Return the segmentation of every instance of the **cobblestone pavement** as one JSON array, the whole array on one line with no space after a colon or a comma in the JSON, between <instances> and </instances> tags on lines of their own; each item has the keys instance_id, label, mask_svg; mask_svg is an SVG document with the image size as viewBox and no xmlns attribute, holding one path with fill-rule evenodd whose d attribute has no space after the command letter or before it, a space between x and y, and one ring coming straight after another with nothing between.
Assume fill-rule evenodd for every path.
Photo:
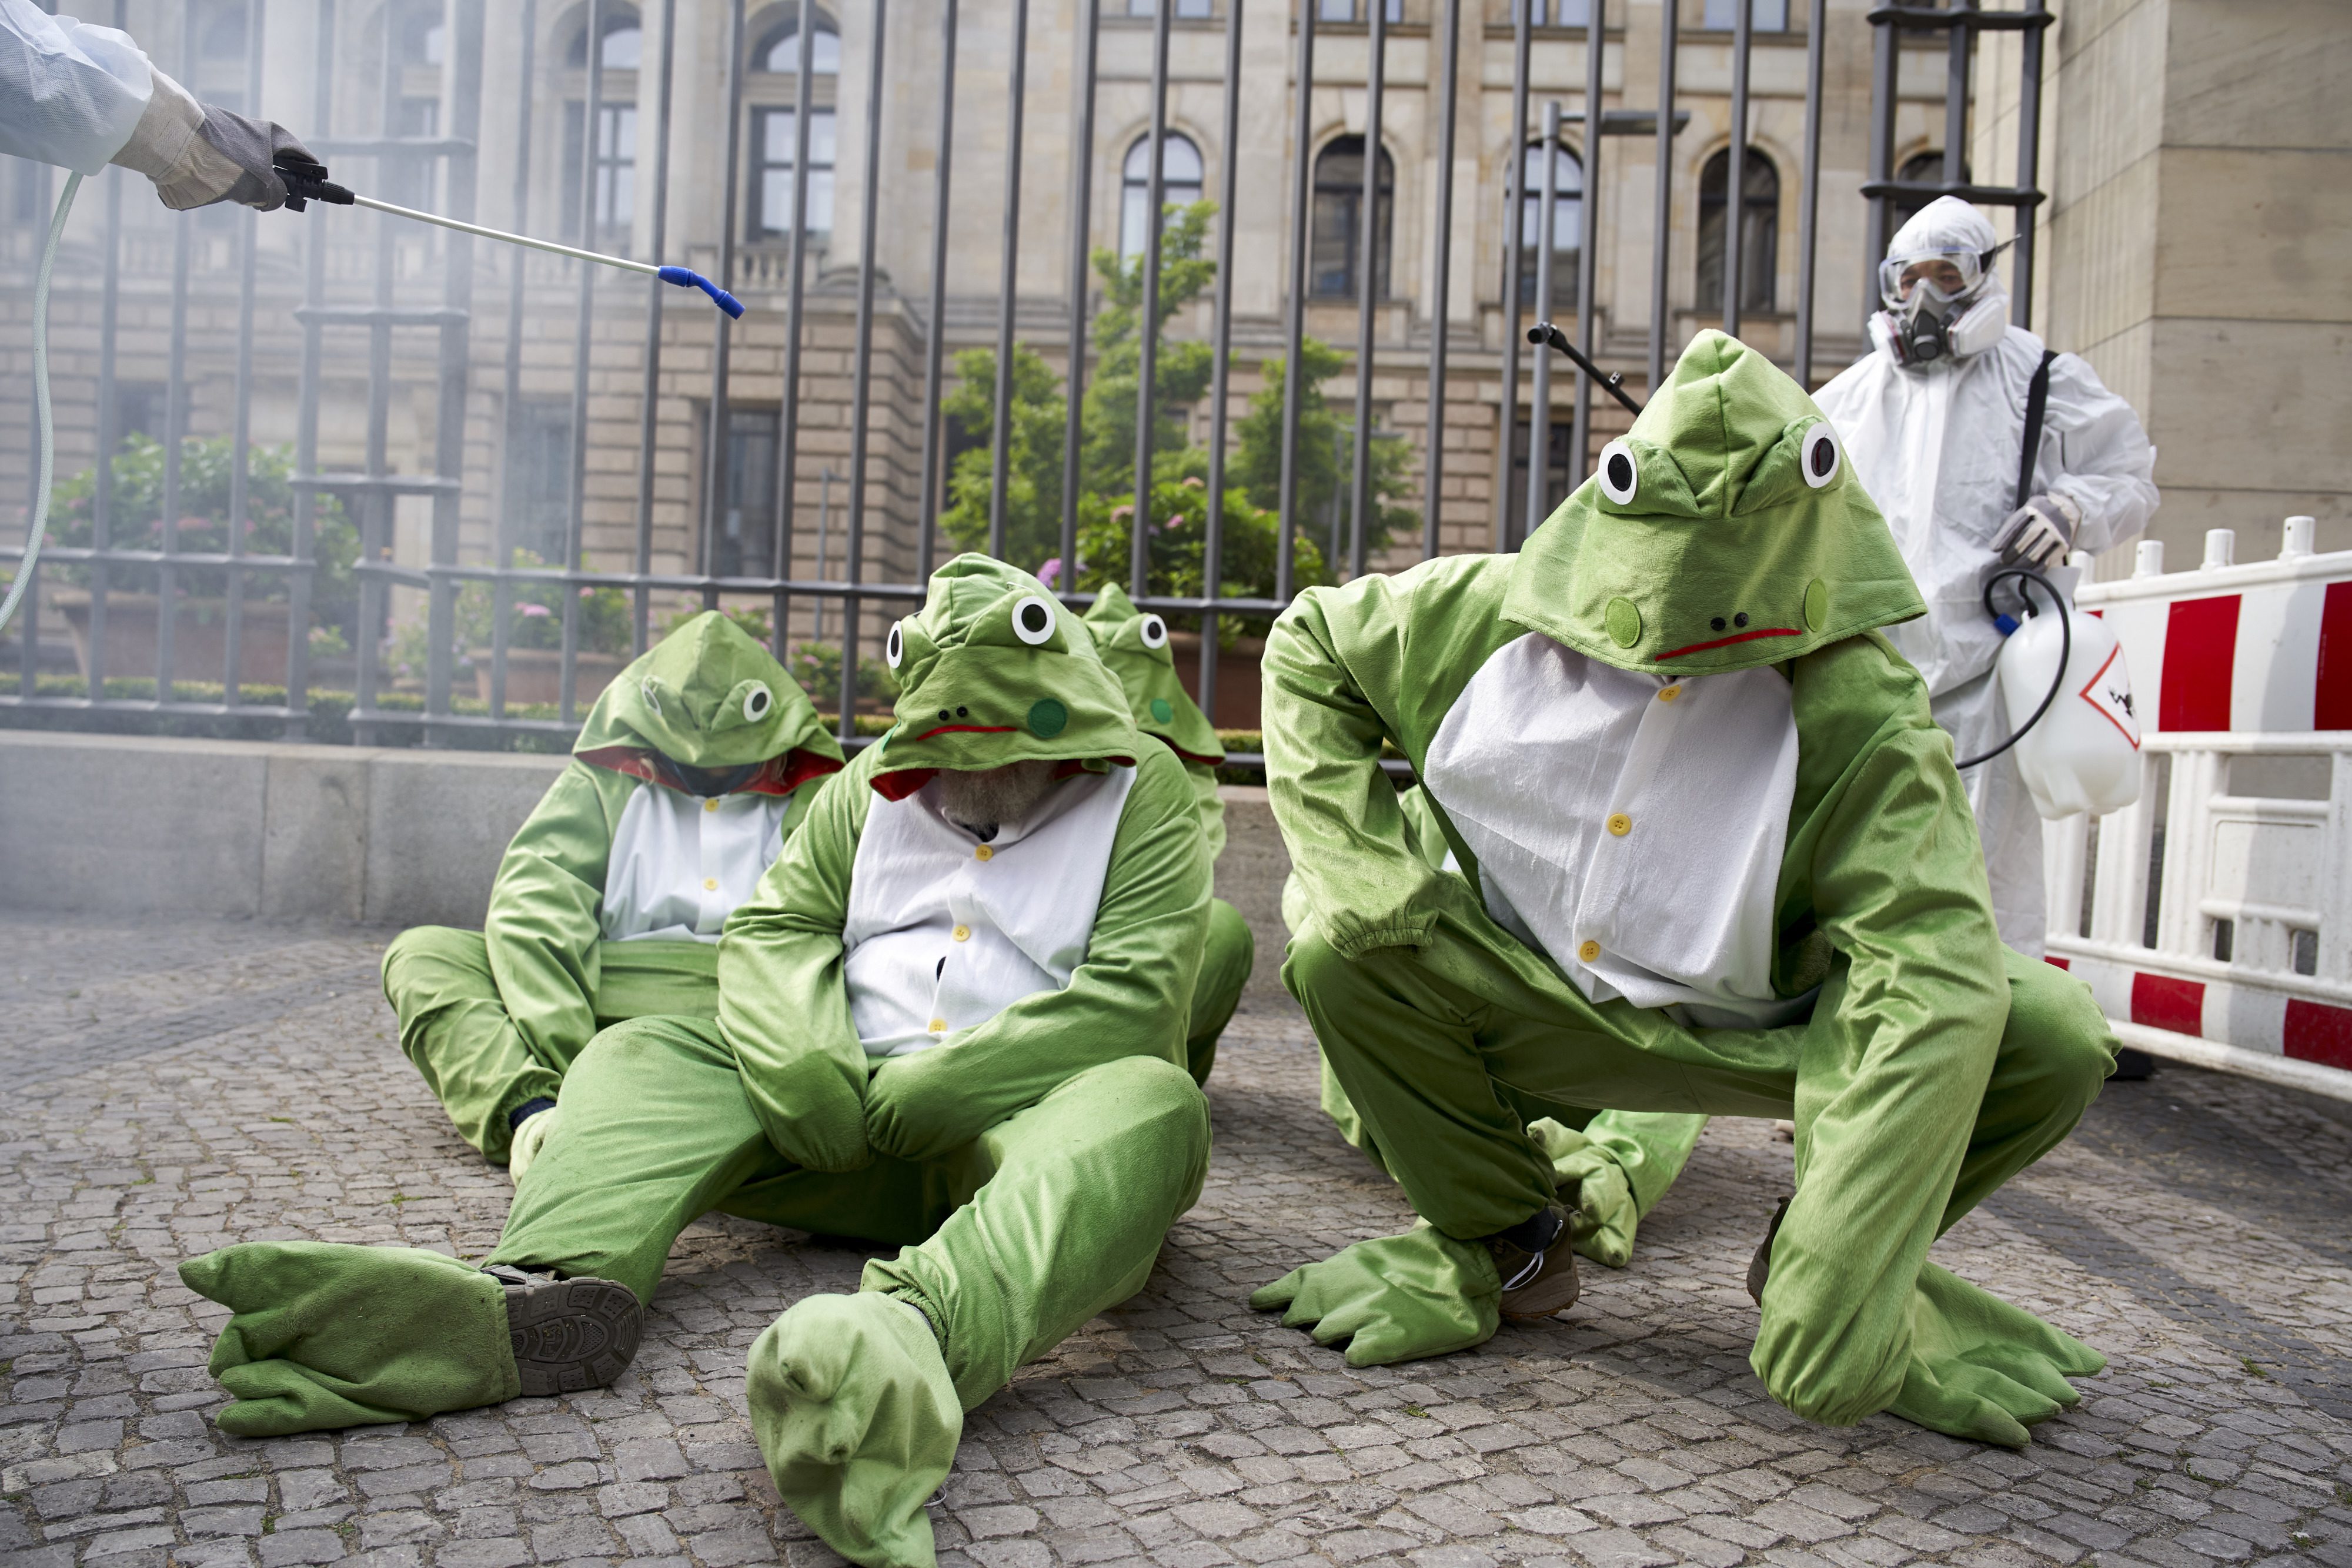
<instances>
[{"instance_id":1,"label":"cobblestone pavement","mask_svg":"<svg viewBox=\"0 0 2352 1568\"><path fill-rule=\"evenodd\" d=\"M1244 1304L1249 1288L1349 1240L1403 1226L1402 1200L1334 1137L1315 1109L1312 1047L1296 1012L1256 1009L1235 1019L1213 1087L1218 1145L1208 1186L1141 1296L1094 1322L976 1413L936 1521L944 1562L989 1567L1114 1562L1481 1564L2004 1564L2311 1561L2352 1568L2352 1119L2264 1085L2181 1070L2108 1089L2076 1137L1955 1231L1937 1255L2104 1349L2113 1364L2023 1455L1975 1448L1880 1416L1848 1430L1806 1426L1770 1403L1746 1365L1756 1316L1739 1284L1750 1250L1790 1178L1790 1150L1760 1122L1717 1122L1621 1273L1592 1269L1574 1313L1442 1361L1360 1373ZM755 1333L801 1294L853 1286L863 1254L735 1220L698 1224L679 1244L635 1364L615 1389L340 1435L249 1442L210 1427L221 1397L202 1369L219 1311L178 1286L173 1262L232 1240L295 1236L485 1251L509 1189L454 1136L399 1054L372 974L382 935L208 923L144 925L0 915L0 1062L9 1073L0 1184L0 1557L13 1563L311 1564L351 1559L469 1568L636 1556L707 1565L835 1562L775 1500L744 1418L742 1357Z\"/></svg>"}]
</instances>

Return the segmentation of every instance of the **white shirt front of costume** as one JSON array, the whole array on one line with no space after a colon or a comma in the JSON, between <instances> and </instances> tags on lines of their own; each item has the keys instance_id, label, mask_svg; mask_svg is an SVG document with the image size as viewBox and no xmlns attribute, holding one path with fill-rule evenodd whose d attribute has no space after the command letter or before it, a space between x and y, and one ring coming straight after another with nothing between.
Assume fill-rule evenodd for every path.
<instances>
[{"instance_id":1,"label":"white shirt front of costume","mask_svg":"<svg viewBox=\"0 0 2352 1568\"><path fill-rule=\"evenodd\" d=\"M747 790L703 799L659 784L641 781L624 809L613 841L600 915L605 940L683 939L717 944L726 919L750 894L781 852L782 822L792 797Z\"/></svg>"},{"instance_id":2,"label":"white shirt front of costume","mask_svg":"<svg viewBox=\"0 0 2352 1568\"><path fill-rule=\"evenodd\" d=\"M1499 925L1552 959L1591 1001L1623 998L1642 1008L1679 1007L1690 1023L1718 1026L1777 1024L1803 1012L1811 998L1780 998L1770 986L1777 936L1774 908L1793 792L1799 744L1788 680L1770 667L1683 678L1623 672L1531 632L1501 649L1475 675L1444 721L1425 759L1426 785L1478 861L1484 902Z\"/></svg>"},{"instance_id":3,"label":"white shirt front of costume","mask_svg":"<svg viewBox=\"0 0 2352 1568\"><path fill-rule=\"evenodd\" d=\"M1132 767L1116 767L1103 774L1078 774L1060 783L1023 821L1004 824L985 845L942 814L936 780L903 800L874 803L857 845L844 932L845 970L854 1023L869 1057L902 1056L946 1043L1027 996L1066 987L1090 945L1116 833L1136 772Z\"/></svg>"}]
</instances>

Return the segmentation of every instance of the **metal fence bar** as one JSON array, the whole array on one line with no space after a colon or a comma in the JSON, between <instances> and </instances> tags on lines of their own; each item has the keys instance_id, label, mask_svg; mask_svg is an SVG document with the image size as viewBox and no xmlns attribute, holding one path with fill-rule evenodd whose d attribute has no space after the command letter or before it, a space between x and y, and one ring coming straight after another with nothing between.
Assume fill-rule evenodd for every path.
<instances>
[{"instance_id":1,"label":"metal fence bar","mask_svg":"<svg viewBox=\"0 0 2352 1568\"><path fill-rule=\"evenodd\" d=\"M119 319L123 188L128 173L110 169L106 180L106 219L101 299L97 459L94 473L92 544L99 551L111 549L113 498L112 461L122 436L117 397L117 328ZM83 691L86 703L104 700L109 569L103 561L95 561L89 568L89 609L87 640L89 675ZM29 589L21 627L22 694L28 698L37 695L38 580ZM116 0L116 26L124 26L125 0Z\"/></svg>"},{"instance_id":2,"label":"metal fence bar","mask_svg":"<svg viewBox=\"0 0 2352 1568\"><path fill-rule=\"evenodd\" d=\"M246 208L236 214L238 287L238 332L236 350L226 549L233 560L243 554L249 516L249 471L253 368L253 332L257 277L257 212ZM240 702L244 574L233 564L226 573L224 702L231 706ZM247 0L245 15L247 52L243 110L249 115L257 114L261 88L261 41L265 0ZM289 638L301 631L289 623Z\"/></svg>"},{"instance_id":3,"label":"metal fence bar","mask_svg":"<svg viewBox=\"0 0 2352 1568\"><path fill-rule=\"evenodd\" d=\"M1227 0L1214 314L1212 352L1213 370L1209 468L1204 521L1202 592L1214 597L1222 582L1225 475L1232 320L1234 212L1238 180L1244 0ZM1211 612L1201 616L1197 686L1199 706L1213 726L1215 720L1219 618Z\"/></svg>"},{"instance_id":4,"label":"metal fence bar","mask_svg":"<svg viewBox=\"0 0 2352 1568\"><path fill-rule=\"evenodd\" d=\"M858 636L869 431L877 221L878 204L885 48L887 0L873 0L871 52L867 86L857 310L854 369L850 487L844 578L849 588L843 600L842 668L837 731L845 738L854 736L858 668ZM1004 423L1002 402L996 423Z\"/></svg>"},{"instance_id":5,"label":"metal fence bar","mask_svg":"<svg viewBox=\"0 0 2352 1568\"><path fill-rule=\"evenodd\" d=\"M927 324L923 439L921 461L921 492L918 507L918 575L927 580L934 570L943 453L941 399L950 229L957 38L960 0L945 0L940 121L936 158L931 279ZM781 561L776 573L784 574Z\"/></svg>"},{"instance_id":6,"label":"metal fence bar","mask_svg":"<svg viewBox=\"0 0 2352 1568\"><path fill-rule=\"evenodd\" d=\"M470 235L451 233L445 240L442 303L437 323L435 463L436 476L461 476L464 471L474 243ZM449 214L468 222L476 215L477 162L473 146L479 134L483 0L447 0L445 11L447 109L444 120L449 141L464 149L442 155L444 197ZM454 561L459 546L461 483L452 483L432 495L428 559ZM445 587L428 600L428 635L442 644L455 643L455 587ZM450 711L446 682L428 696L427 716ZM441 744L447 737L427 722L425 743ZM415 164L429 169L435 154L412 154Z\"/></svg>"},{"instance_id":7,"label":"metal fence bar","mask_svg":"<svg viewBox=\"0 0 2352 1568\"><path fill-rule=\"evenodd\" d=\"M716 560L718 530L726 507L730 387L730 319L720 312L713 321L712 374L705 468L700 567L708 574ZM745 0L730 0L728 28L727 118L718 276L731 283L734 277L738 207L741 193L740 155L744 59ZM707 588L701 596L704 610L718 609L718 591ZM794 329L800 324L795 311Z\"/></svg>"},{"instance_id":8,"label":"metal fence bar","mask_svg":"<svg viewBox=\"0 0 2352 1568\"><path fill-rule=\"evenodd\" d=\"M2039 135L2042 87L2043 32L2039 26L2021 29L2021 56L2018 121L2019 149L2017 185L2026 191L2038 190ZM2037 204L2017 207L2011 265L2015 283L2011 321L2022 328L2031 329L2036 233L2040 208Z\"/></svg>"},{"instance_id":9,"label":"metal fence bar","mask_svg":"<svg viewBox=\"0 0 2352 1568\"><path fill-rule=\"evenodd\" d=\"M1350 580L1365 574L1368 517L1372 500L1370 466L1372 384L1375 355L1376 303L1380 298L1376 267L1381 254L1379 170L1383 153L1382 137L1388 9L1387 0L1370 0L1369 62L1358 259L1358 334L1351 464L1349 573Z\"/></svg>"},{"instance_id":10,"label":"metal fence bar","mask_svg":"<svg viewBox=\"0 0 2352 1568\"><path fill-rule=\"evenodd\" d=\"M1495 483L1494 549L1506 552L1515 546L1509 521L1513 455L1516 441L1520 353L1519 301L1524 236L1525 174L1528 147L1528 103L1531 43L1531 11L1536 0L1520 0L1515 5L1511 106L1511 144L1506 178L1502 364L1500 389L1500 427ZM1539 462L1532 451L1534 434L1530 418L1530 465Z\"/></svg>"},{"instance_id":11,"label":"metal fence bar","mask_svg":"<svg viewBox=\"0 0 2352 1568\"><path fill-rule=\"evenodd\" d=\"M1312 188L1312 99L1316 9L1319 0L1300 0L1297 26L1297 49L1295 86L1297 110L1295 133L1293 207L1289 238L1290 273L1286 308L1276 586L1275 599L1287 601L1293 591L1297 474L1296 452L1301 398L1300 365L1308 273L1308 229Z\"/></svg>"},{"instance_id":12,"label":"metal fence bar","mask_svg":"<svg viewBox=\"0 0 2352 1568\"><path fill-rule=\"evenodd\" d=\"M1005 513L1009 469L1009 432L1013 386L1012 368L1017 292L1023 140L1025 113L1025 72L1029 0L1013 0L1009 85L1005 212L1001 252L999 308L992 411L992 479L990 510L990 553L1000 558L1004 554L1007 521ZM861 261L861 277L870 278L872 261L870 245ZM863 482L862 472L852 476L853 497Z\"/></svg>"},{"instance_id":13,"label":"metal fence bar","mask_svg":"<svg viewBox=\"0 0 2352 1568\"><path fill-rule=\"evenodd\" d=\"M583 262L575 264L579 273L574 334L565 565L575 570L583 566L585 526L588 394L593 333L594 287L602 269ZM586 79L582 122L578 243L583 249L595 249L598 237L598 210L606 0L589 0L585 54ZM559 681L559 713L566 722L574 717L579 637L578 594L568 592L562 596L562 659Z\"/></svg>"},{"instance_id":14,"label":"metal fence bar","mask_svg":"<svg viewBox=\"0 0 2352 1568\"><path fill-rule=\"evenodd\" d=\"M34 568L26 572L18 555L18 568L28 579L26 596L19 605L19 700L38 700L37 653L37 627L41 608L37 559ZM106 474L110 455L104 430L105 406L110 403L111 354L112 333L108 330L101 344L100 433L98 475ZM39 212L54 211L53 173L49 165L27 163L26 173L37 183ZM26 518L40 503L42 478L37 460L27 465ZM39 445L40 411L37 405L28 410L27 452L37 453ZM108 178L110 212L119 212L116 178ZM99 601L97 580L103 568L91 568L93 616ZM93 673L102 671L102 664L92 664Z\"/></svg>"},{"instance_id":15,"label":"metal fence bar","mask_svg":"<svg viewBox=\"0 0 2352 1568\"><path fill-rule=\"evenodd\" d=\"M296 473L306 479L318 472L319 407L322 344L327 233L323 225L310 225L302 236L305 277L302 311L297 315L302 343L297 397ZM312 124L322 133L331 129L335 0L317 0ZM308 732L308 636L289 635L286 739L299 739ZM319 491L307 482L295 489L290 554L298 560L310 561L314 554ZM289 628L308 627L312 592L312 573L298 570L289 575ZM373 624L362 617L355 622L351 641L357 661L355 685L372 677L373 666Z\"/></svg>"},{"instance_id":16,"label":"metal fence bar","mask_svg":"<svg viewBox=\"0 0 2352 1568\"><path fill-rule=\"evenodd\" d=\"M1943 161L1943 178L1948 184L1959 185L1967 181L1967 95L1974 38L1973 31L1957 25L1947 29L1947 73ZM1947 0L1953 11L1975 10L1973 0Z\"/></svg>"},{"instance_id":17,"label":"metal fence bar","mask_svg":"<svg viewBox=\"0 0 2352 1568\"><path fill-rule=\"evenodd\" d=\"M1893 26L1874 27L1871 109L1867 171L1870 183L1878 185L1892 179L1896 89L1899 65L1899 35ZM1864 323L1880 306L1877 270L1891 237L1889 200L1882 194L1866 198L1861 302Z\"/></svg>"},{"instance_id":18,"label":"metal fence bar","mask_svg":"<svg viewBox=\"0 0 2352 1568\"><path fill-rule=\"evenodd\" d=\"M1605 111L1602 105L1606 46L1606 0L1591 0L1586 39L1587 70L1584 109L1584 162L1580 182L1582 195L1580 208L1578 283L1578 343L1582 355L1591 361L1595 348L1598 228L1601 160L1604 142ZM1587 471L1591 424L1592 380L1579 367L1576 373L1567 487L1572 492L1582 481Z\"/></svg>"},{"instance_id":19,"label":"metal fence bar","mask_svg":"<svg viewBox=\"0 0 2352 1568\"><path fill-rule=\"evenodd\" d=\"M177 575L170 558L177 550L183 460L182 447L186 429L187 318L194 217L184 212L174 214L169 350L164 392L164 444L159 533L164 559L157 571L156 653L157 666L155 701L170 701L174 695ZM194 16L183 14L180 29L182 79L195 80L196 47Z\"/></svg>"},{"instance_id":20,"label":"metal fence bar","mask_svg":"<svg viewBox=\"0 0 2352 1568\"><path fill-rule=\"evenodd\" d=\"M1135 418L1134 503L1130 522L1129 558L1130 594L1139 595L1147 591L1152 506L1150 489L1158 356L1160 270L1163 252L1164 153L1169 47L1173 0L1159 0L1153 10L1153 35L1141 311L1137 322L1139 358Z\"/></svg>"},{"instance_id":21,"label":"metal fence bar","mask_svg":"<svg viewBox=\"0 0 2352 1568\"><path fill-rule=\"evenodd\" d=\"M647 317L641 398L637 509L635 570L640 578L650 572L655 496L658 406L666 285L656 279L646 282ZM677 0L662 0L661 45L656 78L653 204L650 225L650 257L659 260L666 253ZM632 606L632 656L643 654L650 642L650 592L641 582L635 586ZM776 651L781 657L783 620L780 603L775 623Z\"/></svg>"},{"instance_id":22,"label":"metal fence bar","mask_svg":"<svg viewBox=\"0 0 2352 1568\"><path fill-rule=\"evenodd\" d=\"M1806 52L1806 93L1799 210L1798 296L1796 305L1794 371L1799 384L1810 392L1814 346L1818 215L1827 0L1811 0Z\"/></svg>"},{"instance_id":23,"label":"metal fence bar","mask_svg":"<svg viewBox=\"0 0 2352 1568\"><path fill-rule=\"evenodd\" d=\"M1066 417L1057 577L1055 586L1066 600L1076 587L1078 569L1077 509L1083 442L1082 414L1089 287L1091 202L1099 35L1099 6L1082 3L1078 47L1077 91L1073 152L1071 253L1068 272L1069 312L1066 382Z\"/></svg>"},{"instance_id":24,"label":"metal fence bar","mask_svg":"<svg viewBox=\"0 0 2352 1568\"><path fill-rule=\"evenodd\" d=\"M394 493L381 484L387 471L390 387L390 309L393 305L394 236L389 214L375 214L373 225L374 254L373 303L376 309L366 318L370 338L365 471L359 490L362 514L360 557L363 567L390 559ZM380 574L370 572L361 578L361 636L364 640L359 667L357 706L363 715L375 709L380 660L367 653L380 636L388 601L388 581ZM389 140L399 129L394 122L396 55L393 7L384 7L378 44L381 55L379 134ZM450 655L446 645L427 637L427 707L434 706L433 691L446 690ZM374 156L379 184L394 162L389 148ZM354 724L354 737L362 744L373 743L373 724L362 720Z\"/></svg>"},{"instance_id":25,"label":"metal fence bar","mask_svg":"<svg viewBox=\"0 0 2352 1568\"><path fill-rule=\"evenodd\" d=\"M1753 11L1755 0L1735 0L1730 118L1731 129L1727 161L1722 274L1723 298L1722 305L1723 331L1735 338L1740 329L1744 281L1745 176L1747 162Z\"/></svg>"},{"instance_id":26,"label":"metal fence bar","mask_svg":"<svg viewBox=\"0 0 2352 1568\"><path fill-rule=\"evenodd\" d=\"M1523 543L1548 514L1549 436L1552 424L1550 353L1539 348L1533 357L1533 382L1530 402L1528 473L1525 488L1525 510L1516 543ZM1560 104L1554 99L1544 105L1535 306L1535 319L1549 322L1552 313L1552 275L1556 256L1557 168L1562 112ZM1517 322L1514 317L1509 336L1514 344L1519 340Z\"/></svg>"},{"instance_id":27,"label":"metal fence bar","mask_svg":"<svg viewBox=\"0 0 2352 1568\"><path fill-rule=\"evenodd\" d=\"M775 496L776 576L791 574L796 502L799 395L805 340L805 264L815 31L806 0L802 0L795 32L794 152L793 170L787 289L787 336L780 413ZM780 660L783 653L789 598L777 600L774 650ZM823 632L823 600L815 607L815 633L821 640ZM821 573L824 544L822 511L817 560Z\"/></svg>"},{"instance_id":28,"label":"metal fence bar","mask_svg":"<svg viewBox=\"0 0 2352 1568\"><path fill-rule=\"evenodd\" d=\"M1444 0L1439 167L1435 196L1434 235L1423 509L1423 558L1433 559L1440 553L1444 445L1444 379L1448 345L1454 152L1457 129L1457 96L1460 32L1460 0Z\"/></svg>"},{"instance_id":29,"label":"metal fence bar","mask_svg":"<svg viewBox=\"0 0 2352 1568\"><path fill-rule=\"evenodd\" d=\"M1676 94L1676 71L1679 40L1679 0L1660 0L1661 32L1658 99L1654 134L1654 186L1651 265L1651 317L1648 350L1648 396L1654 396L1664 381L1668 340L1672 325L1669 315L1670 281L1669 269L1672 216L1674 117Z\"/></svg>"},{"instance_id":30,"label":"metal fence bar","mask_svg":"<svg viewBox=\"0 0 2352 1568\"><path fill-rule=\"evenodd\" d=\"M522 89L518 95L517 142L510 218L516 231L529 233L533 114L538 99L536 60L538 0L523 0L520 25L520 75ZM511 464L517 445L521 399L520 376L526 282L524 256L511 250L506 255L509 271L503 392L504 463ZM510 586L502 580L494 585L492 601L490 715L496 719L505 716L511 610ZM499 567L510 566L515 549L505 497L493 511L491 561ZM509 475L501 473L508 497L517 489Z\"/></svg>"}]
</instances>

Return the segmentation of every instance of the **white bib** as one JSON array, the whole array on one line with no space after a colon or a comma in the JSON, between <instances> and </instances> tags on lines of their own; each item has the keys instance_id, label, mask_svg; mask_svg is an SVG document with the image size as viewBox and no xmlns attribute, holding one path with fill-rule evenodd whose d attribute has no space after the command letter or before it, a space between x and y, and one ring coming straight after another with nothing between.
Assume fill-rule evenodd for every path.
<instances>
[{"instance_id":1,"label":"white bib","mask_svg":"<svg viewBox=\"0 0 2352 1568\"><path fill-rule=\"evenodd\" d=\"M1677 679L1625 673L1532 632L1500 649L1473 678L1442 725L1426 758L1425 784L1479 861L1484 900L1498 924L1551 957L1592 1001L1622 996L1641 1008L1681 1006L1697 1025L1774 1024L1802 1013L1811 998L1778 998L1769 983L1776 940L1774 904L1794 786L1798 743L1788 680L1769 668Z\"/></svg>"},{"instance_id":2,"label":"white bib","mask_svg":"<svg viewBox=\"0 0 2352 1568\"><path fill-rule=\"evenodd\" d=\"M656 938L718 942L725 920L750 894L781 851L781 827L791 797L748 791L705 799L642 780L625 807L611 848L601 912L602 934L606 940Z\"/></svg>"},{"instance_id":3,"label":"white bib","mask_svg":"<svg viewBox=\"0 0 2352 1568\"><path fill-rule=\"evenodd\" d=\"M869 1056L904 1055L952 1041L956 1031L978 1026L1028 995L1066 987L1089 946L1113 843L1136 770L1118 766L1106 774L1078 774L1060 783L1023 822L1004 824L985 846L940 812L936 780L897 803L876 800L856 848L844 934L845 970L854 1023Z\"/></svg>"}]
</instances>

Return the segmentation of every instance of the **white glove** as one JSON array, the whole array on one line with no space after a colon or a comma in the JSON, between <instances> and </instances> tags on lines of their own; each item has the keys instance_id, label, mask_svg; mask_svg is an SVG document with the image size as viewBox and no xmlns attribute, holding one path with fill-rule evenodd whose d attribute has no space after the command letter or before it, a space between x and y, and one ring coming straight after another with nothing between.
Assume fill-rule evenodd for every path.
<instances>
[{"instance_id":1,"label":"white glove","mask_svg":"<svg viewBox=\"0 0 2352 1568\"><path fill-rule=\"evenodd\" d=\"M287 189L272 165L280 154L292 153L306 162L315 162L297 139L278 126L200 104L173 78L158 69L152 71L152 91L142 117L112 162L149 176L164 205L177 212L225 200L271 212L284 204Z\"/></svg>"},{"instance_id":2,"label":"white glove","mask_svg":"<svg viewBox=\"0 0 2352 1568\"><path fill-rule=\"evenodd\" d=\"M2063 561L2081 522L2081 508L2064 495L2047 491L2032 497L2005 519L1991 543L2004 567L2022 563L2045 570Z\"/></svg>"}]
</instances>

